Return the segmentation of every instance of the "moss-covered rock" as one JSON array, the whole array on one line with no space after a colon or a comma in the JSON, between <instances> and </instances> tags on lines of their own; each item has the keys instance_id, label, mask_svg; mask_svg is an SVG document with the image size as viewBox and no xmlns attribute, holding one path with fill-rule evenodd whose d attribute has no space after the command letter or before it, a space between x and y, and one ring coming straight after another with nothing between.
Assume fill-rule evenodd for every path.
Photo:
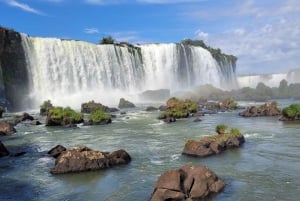
<instances>
[{"instance_id":1,"label":"moss-covered rock","mask_svg":"<svg viewBox=\"0 0 300 201\"><path fill-rule=\"evenodd\" d=\"M48 110L52 108L53 108L53 106L50 100L47 100L43 102L41 106L40 104L40 115L45 116L48 114Z\"/></svg>"},{"instance_id":2,"label":"moss-covered rock","mask_svg":"<svg viewBox=\"0 0 300 201\"><path fill-rule=\"evenodd\" d=\"M203 137L200 141L190 140L187 141L183 150L182 154L201 157L205 157L208 156L222 153L225 149L240 147L245 141L244 137L241 133L239 129L235 128L233 128L227 133Z\"/></svg>"},{"instance_id":3,"label":"moss-covered rock","mask_svg":"<svg viewBox=\"0 0 300 201\"><path fill-rule=\"evenodd\" d=\"M119 107L121 109L128 108L132 108L136 107L133 103L123 98L121 98L119 102L118 108Z\"/></svg>"},{"instance_id":4,"label":"moss-covered rock","mask_svg":"<svg viewBox=\"0 0 300 201\"><path fill-rule=\"evenodd\" d=\"M112 119L111 121L112 116L111 115L106 113L100 108L93 110L89 116L88 124L91 125L95 125L108 124L112 122Z\"/></svg>"},{"instance_id":5,"label":"moss-covered rock","mask_svg":"<svg viewBox=\"0 0 300 201\"><path fill-rule=\"evenodd\" d=\"M197 103L190 100L180 100L174 97L171 97L167 102L167 107L166 111L159 116L159 119L166 119L170 117L177 118L177 119L184 118L188 118L191 112L192 113L196 113L197 111Z\"/></svg>"},{"instance_id":6,"label":"moss-covered rock","mask_svg":"<svg viewBox=\"0 0 300 201\"><path fill-rule=\"evenodd\" d=\"M75 111L69 107L64 108L62 107L54 107L50 109L49 109L46 121L46 126L63 126L82 123L83 121L83 114Z\"/></svg>"},{"instance_id":7,"label":"moss-covered rock","mask_svg":"<svg viewBox=\"0 0 300 201\"><path fill-rule=\"evenodd\" d=\"M82 103L81 106L81 112L84 113L90 113L94 110L99 109L103 110L105 112L109 112L107 113L114 112L120 111L116 108L111 108L100 103L94 102L93 100L91 101L90 101L86 103Z\"/></svg>"}]
</instances>

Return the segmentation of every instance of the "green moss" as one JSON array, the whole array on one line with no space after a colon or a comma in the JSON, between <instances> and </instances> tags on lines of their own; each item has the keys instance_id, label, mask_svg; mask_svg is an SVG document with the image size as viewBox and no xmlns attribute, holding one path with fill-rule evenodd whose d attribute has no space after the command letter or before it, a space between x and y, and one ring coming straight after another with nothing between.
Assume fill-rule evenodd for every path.
<instances>
[{"instance_id":1,"label":"green moss","mask_svg":"<svg viewBox=\"0 0 300 201\"><path fill-rule=\"evenodd\" d=\"M226 130L228 127L228 126L224 124L219 124L221 125L217 125L215 129L215 131L219 134L224 134Z\"/></svg>"},{"instance_id":2,"label":"green moss","mask_svg":"<svg viewBox=\"0 0 300 201\"><path fill-rule=\"evenodd\" d=\"M62 125L66 125L67 124L79 122L83 120L83 114L75 111L69 107L64 108L62 107L54 107L49 109L49 114L51 119L58 122L61 122Z\"/></svg>"},{"instance_id":3,"label":"green moss","mask_svg":"<svg viewBox=\"0 0 300 201\"><path fill-rule=\"evenodd\" d=\"M102 121L111 119L111 115L106 113L100 108L93 110L89 116L89 121L92 122L97 123Z\"/></svg>"}]
</instances>

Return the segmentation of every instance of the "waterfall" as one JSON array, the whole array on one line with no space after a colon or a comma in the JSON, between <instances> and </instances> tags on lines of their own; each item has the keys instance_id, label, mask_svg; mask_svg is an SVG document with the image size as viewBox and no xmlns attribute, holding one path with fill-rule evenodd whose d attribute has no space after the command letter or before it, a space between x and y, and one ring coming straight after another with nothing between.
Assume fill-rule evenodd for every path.
<instances>
[{"instance_id":1,"label":"waterfall","mask_svg":"<svg viewBox=\"0 0 300 201\"><path fill-rule=\"evenodd\" d=\"M36 106L45 100L50 100L55 104L79 107L82 102L93 100L111 105L117 103L120 97L126 97L148 90L167 88L172 91L185 90L198 85L207 84L212 84L217 87L224 88L232 87L232 83L236 82L235 73L235 66L229 62L227 67L226 62L220 63L214 59L208 51L200 47L188 46L180 44L156 44L140 45L136 47L113 45L97 45L81 41L68 40L64 40L53 38L46 38L30 37L22 34L23 45L25 52L28 71L30 78L31 98L36 101Z\"/></svg>"}]
</instances>

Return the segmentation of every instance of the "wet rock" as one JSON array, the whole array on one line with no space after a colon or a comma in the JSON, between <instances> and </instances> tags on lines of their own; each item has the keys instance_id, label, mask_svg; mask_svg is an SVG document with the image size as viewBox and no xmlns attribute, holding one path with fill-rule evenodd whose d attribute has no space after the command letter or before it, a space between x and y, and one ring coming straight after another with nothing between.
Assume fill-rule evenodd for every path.
<instances>
[{"instance_id":1,"label":"wet rock","mask_svg":"<svg viewBox=\"0 0 300 201\"><path fill-rule=\"evenodd\" d=\"M194 119L193 122L201 122L202 120L198 117Z\"/></svg>"},{"instance_id":2,"label":"wet rock","mask_svg":"<svg viewBox=\"0 0 300 201\"><path fill-rule=\"evenodd\" d=\"M87 147L79 147L72 149L68 149L62 152L56 160L54 168L52 168L50 172L54 174L70 173L73 172L91 171L103 169L118 165L126 164L130 162L131 158L127 152L123 150L118 151L110 153L98 151L93 150Z\"/></svg>"},{"instance_id":3,"label":"wet rock","mask_svg":"<svg viewBox=\"0 0 300 201\"><path fill-rule=\"evenodd\" d=\"M254 106L249 107L245 110L244 111L239 113L240 116L246 117L250 117L267 116L277 116L281 114L280 110L277 106L277 103L275 102L271 103L266 103L258 107Z\"/></svg>"},{"instance_id":4,"label":"wet rock","mask_svg":"<svg viewBox=\"0 0 300 201\"><path fill-rule=\"evenodd\" d=\"M30 123L33 125L41 125L42 123L41 122L37 120L34 120Z\"/></svg>"},{"instance_id":5,"label":"wet rock","mask_svg":"<svg viewBox=\"0 0 300 201\"><path fill-rule=\"evenodd\" d=\"M152 106L148 106L146 109L146 111L155 111L159 109L157 108Z\"/></svg>"},{"instance_id":6,"label":"wet rock","mask_svg":"<svg viewBox=\"0 0 300 201\"><path fill-rule=\"evenodd\" d=\"M167 106L166 105L163 105L159 106L158 110L159 108L159 111L166 111L167 110Z\"/></svg>"},{"instance_id":7,"label":"wet rock","mask_svg":"<svg viewBox=\"0 0 300 201\"><path fill-rule=\"evenodd\" d=\"M170 117L166 117L165 119L162 120L166 123L172 123L176 122L176 118L174 117L168 116Z\"/></svg>"},{"instance_id":8,"label":"wet rock","mask_svg":"<svg viewBox=\"0 0 300 201\"><path fill-rule=\"evenodd\" d=\"M118 106L120 109L127 108L132 108L136 107L133 103L129 101L124 99L125 98L121 98L119 102Z\"/></svg>"},{"instance_id":9,"label":"wet rock","mask_svg":"<svg viewBox=\"0 0 300 201\"><path fill-rule=\"evenodd\" d=\"M102 109L103 111L108 113L120 111L116 108L111 108L107 106L100 104L102 103L97 103L93 101L89 101L89 102L81 104L81 112L84 113L90 113L94 110L98 109Z\"/></svg>"},{"instance_id":10,"label":"wet rock","mask_svg":"<svg viewBox=\"0 0 300 201\"><path fill-rule=\"evenodd\" d=\"M234 134L236 135L230 134L222 134L220 135L216 135L207 137L203 137L200 141L190 140L187 141L184 148L182 152L182 154L193 156L201 157L205 157L222 153L224 151L227 149L240 147L245 141L244 136L240 134Z\"/></svg>"},{"instance_id":11,"label":"wet rock","mask_svg":"<svg viewBox=\"0 0 300 201\"><path fill-rule=\"evenodd\" d=\"M15 122L14 120L15 124L15 125L19 123L27 120L32 121L34 120L34 117L27 113L23 113L22 115L18 116L15 117Z\"/></svg>"},{"instance_id":12,"label":"wet rock","mask_svg":"<svg viewBox=\"0 0 300 201\"><path fill-rule=\"evenodd\" d=\"M61 145L58 145L52 148L52 149L48 151L48 154L55 158L56 158L64 151L66 151L66 148Z\"/></svg>"},{"instance_id":13,"label":"wet rock","mask_svg":"<svg viewBox=\"0 0 300 201\"><path fill-rule=\"evenodd\" d=\"M224 181L218 178L218 176L208 168L204 166L189 166L187 165L175 170L170 170L161 175L158 180L155 186L154 190L152 194L151 201L165 201L169 200L184 201L196 201L203 200L208 197L217 193L221 192L225 185Z\"/></svg>"},{"instance_id":14,"label":"wet rock","mask_svg":"<svg viewBox=\"0 0 300 201\"><path fill-rule=\"evenodd\" d=\"M9 155L9 152L1 141L0 142L0 157L7 156Z\"/></svg>"},{"instance_id":15,"label":"wet rock","mask_svg":"<svg viewBox=\"0 0 300 201\"><path fill-rule=\"evenodd\" d=\"M13 124L12 123L4 122L0 122L0 136L3 135L10 135L16 132L16 129L15 129Z\"/></svg>"}]
</instances>

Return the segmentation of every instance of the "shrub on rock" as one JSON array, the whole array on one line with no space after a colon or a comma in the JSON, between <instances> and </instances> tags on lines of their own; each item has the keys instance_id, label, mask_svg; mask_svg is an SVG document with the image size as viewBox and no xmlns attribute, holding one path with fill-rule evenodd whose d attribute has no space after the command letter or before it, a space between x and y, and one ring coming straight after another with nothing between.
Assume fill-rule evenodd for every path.
<instances>
[{"instance_id":1,"label":"shrub on rock","mask_svg":"<svg viewBox=\"0 0 300 201\"><path fill-rule=\"evenodd\" d=\"M69 107L64 108L62 107L54 107L50 109L49 109L46 121L46 126L65 126L71 124L75 124L82 123L83 121L83 114L75 111Z\"/></svg>"},{"instance_id":2,"label":"shrub on rock","mask_svg":"<svg viewBox=\"0 0 300 201\"><path fill-rule=\"evenodd\" d=\"M87 123L95 125L102 124L106 124L111 123L112 119L111 121L112 116L111 115L106 113L100 108L93 110L89 116L89 122Z\"/></svg>"},{"instance_id":3,"label":"shrub on rock","mask_svg":"<svg viewBox=\"0 0 300 201\"><path fill-rule=\"evenodd\" d=\"M121 98L119 102L118 106L120 109L127 108L132 108L136 107L133 103L129 101L124 99L125 98Z\"/></svg>"},{"instance_id":4,"label":"shrub on rock","mask_svg":"<svg viewBox=\"0 0 300 201\"><path fill-rule=\"evenodd\" d=\"M196 113L197 111L198 106L197 103L190 100L180 100L174 97L172 98L170 98L167 102L167 107L166 111L159 116L159 119L166 119L169 117L173 117L178 119L181 118L185 118L189 117L190 113Z\"/></svg>"},{"instance_id":5,"label":"shrub on rock","mask_svg":"<svg viewBox=\"0 0 300 201\"><path fill-rule=\"evenodd\" d=\"M285 121L293 121L300 120L300 104L292 104L282 110L282 118L281 116L280 120Z\"/></svg>"},{"instance_id":6,"label":"shrub on rock","mask_svg":"<svg viewBox=\"0 0 300 201\"><path fill-rule=\"evenodd\" d=\"M40 105L40 115L43 115L44 116L48 114L48 110L52 108L53 108L53 106L50 100L46 100L48 101L44 101L42 105Z\"/></svg>"}]
</instances>

